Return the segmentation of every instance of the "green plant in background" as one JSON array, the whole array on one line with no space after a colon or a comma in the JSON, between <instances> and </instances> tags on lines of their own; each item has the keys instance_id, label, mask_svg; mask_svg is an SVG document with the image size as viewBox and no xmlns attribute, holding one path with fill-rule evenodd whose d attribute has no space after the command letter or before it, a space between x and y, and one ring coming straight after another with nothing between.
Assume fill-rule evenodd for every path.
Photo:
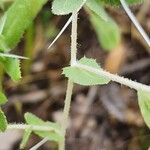
<instances>
[{"instance_id":1,"label":"green plant in background","mask_svg":"<svg viewBox=\"0 0 150 150\"><path fill-rule=\"evenodd\" d=\"M71 57L70 66L63 69L63 73L68 79L68 83L66 93L65 103L63 113L63 118L61 124L44 121L38 118L30 113L25 113L25 118L26 124L8 124L5 116L2 110L0 108L0 131L4 132L7 129L24 129L24 135L20 147L22 149L24 148L32 132L44 139L30 150L34 150L36 149L48 140L52 140L58 142L59 146L59 150L65 150L65 137L68 121L69 112L70 108L73 85L75 83L88 86L93 85L101 85L109 83L111 81L115 81L119 83L127 86L136 90L138 94L139 101L139 105L142 114L147 125L150 127L150 116L149 118L150 110L150 86L144 85L116 75L110 73L102 69L98 63L97 65L96 60L84 57L79 60L78 61L76 56L77 52L77 19L79 10L84 6L85 10L88 12L91 22L95 29L97 35L102 47L109 50L117 46L120 40L120 36L118 27L114 22L107 14L103 8L103 5L110 5L117 6L122 4L123 8L129 12L128 14L133 22L149 45L149 38L141 27L128 8L124 0L76 0L76 2L73 0L53 0L52 7L52 12L57 15L63 15L72 14L68 21L49 47L49 49L72 21L71 40ZM0 27L0 61L4 69L10 76L14 81L18 80L21 76L19 64L20 64L19 60L20 56L14 55L7 53L16 46L25 30L30 26L33 20L42 7L48 0L16 0L4 15L1 20ZM5 104L7 100L5 96L1 90L0 95L0 105ZM127 2L130 4L138 2L141 2L141 0L128 0Z\"/></svg>"}]
</instances>

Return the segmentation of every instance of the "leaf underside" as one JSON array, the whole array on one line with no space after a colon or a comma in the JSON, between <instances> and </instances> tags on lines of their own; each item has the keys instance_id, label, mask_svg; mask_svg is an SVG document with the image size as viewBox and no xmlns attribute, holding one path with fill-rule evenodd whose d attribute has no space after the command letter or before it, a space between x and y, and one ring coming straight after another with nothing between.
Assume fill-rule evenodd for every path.
<instances>
[{"instance_id":1,"label":"leaf underside","mask_svg":"<svg viewBox=\"0 0 150 150\"><path fill-rule=\"evenodd\" d=\"M75 83L82 85L90 86L91 85L100 85L107 84L110 80L104 77L101 77L96 74L90 72L76 67L75 66L71 67L71 66L69 67L65 67L63 70L63 74ZM91 59L84 57L78 61L80 62L78 63L85 65L98 69L101 69L99 65L98 65L94 59Z\"/></svg>"},{"instance_id":2,"label":"leaf underside","mask_svg":"<svg viewBox=\"0 0 150 150\"><path fill-rule=\"evenodd\" d=\"M57 15L65 15L73 12L76 11L80 10L86 1L87 0L54 0L52 4L52 12Z\"/></svg>"},{"instance_id":3,"label":"leaf underside","mask_svg":"<svg viewBox=\"0 0 150 150\"><path fill-rule=\"evenodd\" d=\"M98 15L100 18L106 21L108 20L108 16L103 7L100 5L99 4L96 0L87 0L86 4L88 8Z\"/></svg>"},{"instance_id":4,"label":"leaf underside","mask_svg":"<svg viewBox=\"0 0 150 150\"><path fill-rule=\"evenodd\" d=\"M28 124L32 126L33 125L37 125L42 127L40 128L45 127L51 127L49 128L54 130L52 131L33 131L35 134L43 138L47 138L49 140L58 142L59 141L63 140L63 136L62 135L57 133L56 131L55 133L56 130L61 132L60 130L61 130L60 126L56 123L50 122L49 121L45 122L39 118L34 115L30 113L26 113L25 115L25 119L27 123Z\"/></svg>"},{"instance_id":5,"label":"leaf underside","mask_svg":"<svg viewBox=\"0 0 150 150\"><path fill-rule=\"evenodd\" d=\"M142 91L138 91L138 101L141 112L142 115L147 126L150 128L150 93Z\"/></svg>"},{"instance_id":6,"label":"leaf underside","mask_svg":"<svg viewBox=\"0 0 150 150\"><path fill-rule=\"evenodd\" d=\"M102 19L96 14L91 12L90 15L90 19L91 23L93 26L97 36L98 40L100 44L104 49L106 51L110 51L117 47L119 45L121 37L120 39L120 32L119 28L115 22L109 17L107 17L107 21L106 21Z\"/></svg>"}]
</instances>

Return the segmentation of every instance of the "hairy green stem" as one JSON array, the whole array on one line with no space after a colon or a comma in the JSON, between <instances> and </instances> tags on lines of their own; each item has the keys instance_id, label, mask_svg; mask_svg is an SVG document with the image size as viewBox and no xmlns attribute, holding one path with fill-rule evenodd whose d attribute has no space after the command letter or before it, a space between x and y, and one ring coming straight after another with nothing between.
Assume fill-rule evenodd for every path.
<instances>
[{"instance_id":1,"label":"hairy green stem","mask_svg":"<svg viewBox=\"0 0 150 150\"><path fill-rule=\"evenodd\" d=\"M68 123L69 111L70 111L71 101L72 94L73 88L73 82L70 80L68 80L67 90L66 93L65 104L63 112L63 119L61 127L62 125L62 132L64 136L66 135L66 131ZM72 24L71 39L71 66L72 66L76 63L77 47L77 16L78 16L77 12L74 12L72 15ZM59 144L59 150L65 150L65 139L63 142L62 140Z\"/></svg>"},{"instance_id":2,"label":"hairy green stem","mask_svg":"<svg viewBox=\"0 0 150 150\"><path fill-rule=\"evenodd\" d=\"M66 93L65 103L63 113L63 119L61 123L62 130L62 134L65 136L66 135L66 131L68 123L69 112L70 110L71 100L73 88L73 82L69 80L68 81ZM77 12L74 12L70 18L69 20L72 19L72 23L71 44L71 65L72 67L75 63L76 65L77 45ZM46 142L49 140L46 138L43 139L43 140L38 143L33 147L29 150L35 150L37 149ZM59 150L65 150L65 140L58 142L59 148ZM51 43L53 43L56 41L54 40L55 41Z\"/></svg>"},{"instance_id":3,"label":"hairy green stem","mask_svg":"<svg viewBox=\"0 0 150 150\"><path fill-rule=\"evenodd\" d=\"M78 15L77 12L74 12L72 15L72 24L71 39L71 67L75 62L76 64L77 56L77 21L78 17L77 19Z\"/></svg>"},{"instance_id":4,"label":"hairy green stem","mask_svg":"<svg viewBox=\"0 0 150 150\"><path fill-rule=\"evenodd\" d=\"M65 104L63 114L63 119L61 125L62 129L62 133L64 136L65 137L66 133L66 131L68 123L69 112L71 103L71 100L73 88L73 82L69 80L68 81L67 89L66 93ZM64 137L64 140L59 142L59 150L65 150L65 139Z\"/></svg>"},{"instance_id":5,"label":"hairy green stem","mask_svg":"<svg viewBox=\"0 0 150 150\"><path fill-rule=\"evenodd\" d=\"M150 86L139 83L128 79L123 77L117 76L119 75L112 74L104 70L100 69L93 68L89 66L78 63L77 63L73 65L75 66L73 67L77 67L84 70L91 72L100 76L106 77L107 78L111 80L127 86L134 89L138 91L138 90L142 90L146 92L150 92Z\"/></svg>"},{"instance_id":6,"label":"hairy green stem","mask_svg":"<svg viewBox=\"0 0 150 150\"><path fill-rule=\"evenodd\" d=\"M7 130L17 129L20 130L24 130L30 127L32 127L32 130L35 131L47 131L48 132L53 131L55 130L54 129L49 126L44 126L34 125L30 126L32 125L22 124L10 124L7 126ZM58 132L60 131L56 131L56 130L54 131L60 133Z\"/></svg>"}]
</instances>

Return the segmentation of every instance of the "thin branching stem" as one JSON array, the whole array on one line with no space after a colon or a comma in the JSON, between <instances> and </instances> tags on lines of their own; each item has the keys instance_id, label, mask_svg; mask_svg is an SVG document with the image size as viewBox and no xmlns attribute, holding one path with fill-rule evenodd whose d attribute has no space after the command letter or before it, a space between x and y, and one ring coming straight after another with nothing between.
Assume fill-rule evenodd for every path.
<instances>
[{"instance_id":1,"label":"thin branching stem","mask_svg":"<svg viewBox=\"0 0 150 150\"><path fill-rule=\"evenodd\" d=\"M67 27L69 24L71 19L72 20L72 24L71 39L71 65L72 67L75 63L76 65L77 45L77 19L78 13L76 12L74 12L65 25ZM62 134L65 136L68 123L69 111L70 111L71 101L72 94L73 88L73 82L69 80L68 81L66 95L64 108L63 113L63 119L61 124L62 130ZM41 146L46 142L49 140L46 138L43 139L43 140L38 143L33 147L29 150L35 150ZM59 150L65 150L65 140L59 142ZM57 39L56 37L56 40L54 40L50 46L51 47L55 42ZM65 28L63 26L62 32Z\"/></svg>"},{"instance_id":2,"label":"thin branching stem","mask_svg":"<svg viewBox=\"0 0 150 150\"><path fill-rule=\"evenodd\" d=\"M49 126L44 126L34 125L30 126L32 125L22 124L10 124L7 126L7 130L17 129L20 130L24 130L30 127L32 127L32 130L35 131L48 131L46 132L54 131L60 134L60 132L56 130L55 130Z\"/></svg>"},{"instance_id":3,"label":"thin branching stem","mask_svg":"<svg viewBox=\"0 0 150 150\"><path fill-rule=\"evenodd\" d=\"M72 16L71 16L61 30L52 42L49 46L48 49L49 50L52 46L62 34L69 25L70 24L72 20Z\"/></svg>"},{"instance_id":4,"label":"thin branching stem","mask_svg":"<svg viewBox=\"0 0 150 150\"><path fill-rule=\"evenodd\" d=\"M100 76L105 77L111 80L127 86L134 89L138 91L138 90L142 90L146 92L150 92L150 86L139 83L128 79L123 77L117 76L119 75L112 74L104 70L100 69L92 68L92 67L77 63L73 65L75 66L73 67L77 67L84 70L91 72Z\"/></svg>"},{"instance_id":5,"label":"thin branching stem","mask_svg":"<svg viewBox=\"0 0 150 150\"><path fill-rule=\"evenodd\" d=\"M40 147L49 140L46 138L45 138L31 148L28 150L36 150Z\"/></svg>"},{"instance_id":6,"label":"thin branching stem","mask_svg":"<svg viewBox=\"0 0 150 150\"><path fill-rule=\"evenodd\" d=\"M138 30L139 32L147 43L150 48L150 38L149 37L142 27L139 23L135 16L134 15L129 8L125 0L120 0L122 6L131 20L135 26Z\"/></svg>"}]
</instances>

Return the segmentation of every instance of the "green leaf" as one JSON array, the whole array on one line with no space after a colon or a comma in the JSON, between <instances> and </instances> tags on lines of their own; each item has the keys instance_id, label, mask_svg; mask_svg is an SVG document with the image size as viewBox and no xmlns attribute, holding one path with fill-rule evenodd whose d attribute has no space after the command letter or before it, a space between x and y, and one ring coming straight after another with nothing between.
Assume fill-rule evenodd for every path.
<instances>
[{"instance_id":1,"label":"green leaf","mask_svg":"<svg viewBox=\"0 0 150 150\"><path fill-rule=\"evenodd\" d=\"M6 58L0 57L0 61L2 64L4 68L4 69L11 78L13 81L18 81L21 77L20 64L20 60L18 59L10 58Z\"/></svg>"},{"instance_id":2,"label":"green leaf","mask_svg":"<svg viewBox=\"0 0 150 150\"><path fill-rule=\"evenodd\" d=\"M116 6L120 5L120 0L99 0L97 1L102 2L107 5ZM141 3L144 1L142 0L126 0L128 4L132 4Z\"/></svg>"},{"instance_id":3,"label":"green leaf","mask_svg":"<svg viewBox=\"0 0 150 150\"><path fill-rule=\"evenodd\" d=\"M4 113L1 109L0 107L0 132L4 132L6 130L7 126L7 122L6 117Z\"/></svg>"},{"instance_id":4,"label":"green leaf","mask_svg":"<svg viewBox=\"0 0 150 150\"><path fill-rule=\"evenodd\" d=\"M90 9L100 17L102 17L100 18L106 21L108 20L108 15L107 14L101 5L95 0L87 0L86 4L88 7Z\"/></svg>"},{"instance_id":5,"label":"green leaf","mask_svg":"<svg viewBox=\"0 0 150 150\"><path fill-rule=\"evenodd\" d=\"M150 93L142 91L138 91L138 101L141 112L145 122L148 127L150 128Z\"/></svg>"},{"instance_id":6,"label":"green leaf","mask_svg":"<svg viewBox=\"0 0 150 150\"><path fill-rule=\"evenodd\" d=\"M30 128L27 128L24 132L23 138L20 145L20 149L24 149L29 139L32 132L32 127L28 127Z\"/></svg>"},{"instance_id":7,"label":"green leaf","mask_svg":"<svg viewBox=\"0 0 150 150\"><path fill-rule=\"evenodd\" d=\"M74 66L73 67L69 66L71 67L65 67L63 70L63 74L75 83L82 85L87 85L85 86L94 85L98 85L107 84L110 80L104 77L101 77L96 74L90 72L85 70L80 69ZM78 63L85 65L98 69L101 69L99 65L98 65L94 59L91 59L84 57L78 61L80 62Z\"/></svg>"},{"instance_id":8,"label":"green leaf","mask_svg":"<svg viewBox=\"0 0 150 150\"><path fill-rule=\"evenodd\" d=\"M0 20L0 35L2 32L6 21L7 15L7 14L6 14L2 16Z\"/></svg>"},{"instance_id":9,"label":"green leaf","mask_svg":"<svg viewBox=\"0 0 150 150\"><path fill-rule=\"evenodd\" d=\"M54 0L52 4L52 12L55 14L60 15L64 15L74 12L72 11L76 11L80 10L86 1L87 0L74 0L76 1L72 0Z\"/></svg>"},{"instance_id":10,"label":"green leaf","mask_svg":"<svg viewBox=\"0 0 150 150\"><path fill-rule=\"evenodd\" d=\"M37 15L37 14L41 9L43 6L48 0L15 0L13 3L5 13L7 17L5 23L2 34L4 36L5 40L6 41L9 48L12 49L16 46L22 37L25 31L29 26L33 20ZM4 48L3 51L6 51Z\"/></svg>"},{"instance_id":11,"label":"green leaf","mask_svg":"<svg viewBox=\"0 0 150 150\"><path fill-rule=\"evenodd\" d=\"M4 51L7 51L11 49L8 47L6 42L4 36L0 34L0 51L6 50Z\"/></svg>"},{"instance_id":12,"label":"green leaf","mask_svg":"<svg viewBox=\"0 0 150 150\"><path fill-rule=\"evenodd\" d=\"M49 122L50 121L45 122L39 118L34 115L30 113L26 113L25 115L25 119L27 123L28 124L32 126L33 125L37 125L42 127L40 128L44 127L43 128L45 127L50 128L51 131L33 131L34 133L43 138L46 138L53 141L58 141L56 142L63 140L63 136L61 134L61 128L57 123Z\"/></svg>"},{"instance_id":13,"label":"green leaf","mask_svg":"<svg viewBox=\"0 0 150 150\"><path fill-rule=\"evenodd\" d=\"M109 16L107 21L105 21L102 19L97 15L91 12L90 15L90 20L93 26L95 31L98 38L98 40L101 45L104 49L108 51L112 50L112 49L117 47L117 46L120 42L120 32L118 27L114 21L113 21Z\"/></svg>"},{"instance_id":14,"label":"green leaf","mask_svg":"<svg viewBox=\"0 0 150 150\"><path fill-rule=\"evenodd\" d=\"M5 93L0 92L0 105L2 105L6 103L7 101L7 99L5 95L3 94Z\"/></svg>"}]
</instances>

